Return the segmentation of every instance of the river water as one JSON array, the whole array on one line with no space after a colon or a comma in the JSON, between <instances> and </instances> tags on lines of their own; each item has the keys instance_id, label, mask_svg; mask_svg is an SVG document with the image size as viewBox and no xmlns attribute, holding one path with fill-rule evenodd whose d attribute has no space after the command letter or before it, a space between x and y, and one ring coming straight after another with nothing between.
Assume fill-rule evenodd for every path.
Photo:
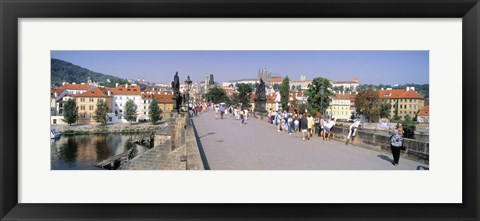
<instances>
[{"instance_id":1,"label":"river water","mask_svg":"<svg viewBox=\"0 0 480 221\"><path fill-rule=\"evenodd\" d=\"M139 137L143 137L143 134L134 134L130 135L120 134L110 134L106 135L86 135L64 136L56 140L51 139L51 170L103 170L92 165L113 156L120 154L134 147L134 156L138 155L149 149L143 146L132 143L132 141Z\"/></svg>"}]
</instances>

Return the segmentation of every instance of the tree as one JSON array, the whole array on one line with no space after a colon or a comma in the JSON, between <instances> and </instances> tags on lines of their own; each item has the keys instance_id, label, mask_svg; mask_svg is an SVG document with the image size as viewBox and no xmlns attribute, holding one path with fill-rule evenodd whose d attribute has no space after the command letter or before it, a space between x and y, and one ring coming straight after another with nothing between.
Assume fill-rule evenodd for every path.
<instances>
[{"instance_id":1,"label":"tree","mask_svg":"<svg viewBox=\"0 0 480 221\"><path fill-rule=\"evenodd\" d=\"M297 85L297 87L296 87L298 91L301 91L302 89L301 85Z\"/></svg>"},{"instance_id":2,"label":"tree","mask_svg":"<svg viewBox=\"0 0 480 221\"><path fill-rule=\"evenodd\" d=\"M290 90L293 91L295 90L295 85L292 85Z\"/></svg>"},{"instance_id":3,"label":"tree","mask_svg":"<svg viewBox=\"0 0 480 221\"><path fill-rule=\"evenodd\" d=\"M404 131L404 137L407 138L414 138L414 133L416 128L416 124L409 115L406 115L404 120L401 121L402 126Z\"/></svg>"},{"instance_id":4,"label":"tree","mask_svg":"<svg viewBox=\"0 0 480 221\"><path fill-rule=\"evenodd\" d=\"M94 119L96 120L94 121L101 123L101 125L106 125L107 123L107 114L109 111L108 105L107 104L103 99L99 99L97 102Z\"/></svg>"},{"instance_id":5,"label":"tree","mask_svg":"<svg viewBox=\"0 0 480 221\"><path fill-rule=\"evenodd\" d=\"M238 94L236 91L235 93L233 93L231 97L228 99L227 100L227 104L230 106L235 106L239 104L240 103L239 99Z\"/></svg>"},{"instance_id":6,"label":"tree","mask_svg":"<svg viewBox=\"0 0 480 221\"><path fill-rule=\"evenodd\" d=\"M211 102L216 103L226 102L227 100L227 96L225 90L221 88L217 87L213 87L203 96L204 98Z\"/></svg>"},{"instance_id":7,"label":"tree","mask_svg":"<svg viewBox=\"0 0 480 221\"><path fill-rule=\"evenodd\" d=\"M149 118L150 122L154 125L158 120L161 120L161 115L162 111L158 106L158 101L157 103L156 99L152 99L152 101L149 106Z\"/></svg>"},{"instance_id":8,"label":"tree","mask_svg":"<svg viewBox=\"0 0 480 221\"><path fill-rule=\"evenodd\" d=\"M70 99L65 103L64 107L63 114L64 119L62 120L70 125L76 122L78 118L78 107L76 107L76 101L72 99Z\"/></svg>"},{"instance_id":9,"label":"tree","mask_svg":"<svg viewBox=\"0 0 480 221\"><path fill-rule=\"evenodd\" d=\"M280 94L282 110L284 110L288 111L289 94L290 92L289 79L287 75L282 81L280 88Z\"/></svg>"},{"instance_id":10,"label":"tree","mask_svg":"<svg viewBox=\"0 0 480 221\"><path fill-rule=\"evenodd\" d=\"M370 88L359 92L355 98L355 102L357 109L358 112L368 117L371 121L376 122L378 121L380 114L380 109L381 101L376 90Z\"/></svg>"},{"instance_id":11,"label":"tree","mask_svg":"<svg viewBox=\"0 0 480 221\"><path fill-rule=\"evenodd\" d=\"M241 103L241 106L249 108L250 106L250 98L252 90L252 89L248 84L240 83L238 85L237 83L238 99L238 103Z\"/></svg>"},{"instance_id":12,"label":"tree","mask_svg":"<svg viewBox=\"0 0 480 221\"><path fill-rule=\"evenodd\" d=\"M132 124L133 121L136 121L137 117L136 111L137 113L137 107L133 100L129 99L125 104L125 111L124 118Z\"/></svg>"},{"instance_id":13,"label":"tree","mask_svg":"<svg viewBox=\"0 0 480 221\"><path fill-rule=\"evenodd\" d=\"M329 105L331 101L331 97L335 95L334 94L332 90L332 85L329 79L318 77L313 79L312 83L308 85L306 92L305 92L308 98L307 97L307 102L310 107L308 110L311 114L315 114L317 112L325 112L329 106ZM320 93L320 87L323 86L324 88L324 92L322 96Z\"/></svg>"},{"instance_id":14,"label":"tree","mask_svg":"<svg viewBox=\"0 0 480 221\"><path fill-rule=\"evenodd\" d=\"M381 103L380 108L380 117L383 118L389 118L390 116L391 104L390 104L385 101Z\"/></svg>"}]
</instances>

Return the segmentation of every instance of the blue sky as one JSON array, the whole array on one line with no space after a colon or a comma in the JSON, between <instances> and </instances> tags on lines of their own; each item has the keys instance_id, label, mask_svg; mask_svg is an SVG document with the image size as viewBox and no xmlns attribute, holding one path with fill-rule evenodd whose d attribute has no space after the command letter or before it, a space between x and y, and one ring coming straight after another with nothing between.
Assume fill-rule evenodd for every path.
<instances>
[{"instance_id":1,"label":"blue sky","mask_svg":"<svg viewBox=\"0 0 480 221\"><path fill-rule=\"evenodd\" d=\"M97 72L130 79L144 78L151 82L171 82L177 70L181 79L185 79L188 74L194 82L204 80L205 74L213 74L217 82L257 77L258 69L266 67L270 71L283 77L288 75L291 80L299 80L300 75L305 75L308 80L319 76L338 81L358 78L361 84L399 84L410 83L425 84L429 82L429 51L424 51L51 51L52 58L58 58Z\"/></svg>"}]
</instances>

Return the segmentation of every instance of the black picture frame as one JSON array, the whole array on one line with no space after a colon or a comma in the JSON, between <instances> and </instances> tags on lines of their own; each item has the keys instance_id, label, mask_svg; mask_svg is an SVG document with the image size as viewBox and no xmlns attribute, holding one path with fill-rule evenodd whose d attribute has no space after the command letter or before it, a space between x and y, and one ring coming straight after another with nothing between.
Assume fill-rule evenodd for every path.
<instances>
[{"instance_id":1,"label":"black picture frame","mask_svg":"<svg viewBox=\"0 0 480 221\"><path fill-rule=\"evenodd\" d=\"M0 90L0 141L1 145L0 182L0 210L1 220L165 220L210 219L223 220L243 219L256 220L287 219L300 220L432 220L479 220L479 151L478 126L479 100L480 6L477 0L370 0L366 1L352 0L264 0L253 1L223 0L145 0L141 1L129 0L110 1L74 0L0 0L1 29ZM238 17L287 17L319 17L424 18L440 18L449 17L462 18L463 70L462 84L463 160L463 204L457 204L18 204L18 108L17 104L18 80L18 18L90 18L178 17L211 17L215 18ZM428 188L419 184L417 188Z\"/></svg>"}]
</instances>

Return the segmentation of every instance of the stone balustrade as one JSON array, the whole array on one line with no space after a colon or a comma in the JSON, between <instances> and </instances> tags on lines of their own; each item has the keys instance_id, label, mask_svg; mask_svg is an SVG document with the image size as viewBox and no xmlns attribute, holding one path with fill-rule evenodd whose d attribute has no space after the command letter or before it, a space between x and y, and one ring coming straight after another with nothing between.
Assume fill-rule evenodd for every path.
<instances>
[{"instance_id":1,"label":"stone balustrade","mask_svg":"<svg viewBox=\"0 0 480 221\"><path fill-rule=\"evenodd\" d=\"M357 131L354 140L348 143L357 146L363 147L374 150L379 151L391 153L390 146L390 137L385 135L377 134L373 133L370 131L362 131L361 129ZM413 160L419 162L427 164L429 163L429 143L412 139L404 138L404 145L407 149L405 151L401 151L401 157ZM333 139L338 141L345 142L349 131L348 127L339 126L335 126L332 130L332 135Z\"/></svg>"}]
</instances>

